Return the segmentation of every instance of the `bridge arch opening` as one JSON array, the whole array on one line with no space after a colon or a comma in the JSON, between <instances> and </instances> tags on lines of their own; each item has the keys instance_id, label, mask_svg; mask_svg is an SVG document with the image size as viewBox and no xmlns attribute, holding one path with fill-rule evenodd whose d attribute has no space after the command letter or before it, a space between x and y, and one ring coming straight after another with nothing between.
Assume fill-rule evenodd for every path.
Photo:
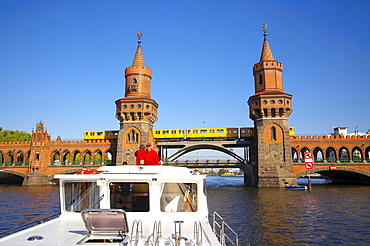
<instances>
[{"instance_id":1,"label":"bridge arch opening","mask_svg":"<svg viewBox=\"0 0 370 246\"><path fill-rule=\"evenodd\" d=\"M87 152L86 150L83 156L83 163L87 165L89 165L91 162L91 153L88 149Z\"/></svg>"},{"instance_id":2,"label":"bridge arch opening","mask_svg":"<svg viewBox=\"0 0 370 246\"><path fill-rule=\"evenodd\" d=\"M335 149L333 147L329 147L326 151L326 160L329 162L336 162L337 160L337 155Z\"/></svg>"},{"instance_id":3,"label":"bridge arch opening","mask_svg":"<svg viewBox=\"0 0 370 246\"><path fill-rule=\"evenodd\" d=\"M323 162L324 158L323 151L320 147L316 147L315 149L314 147L313 153L313 157L315 162Z\"/></svg>"},{"instance_id":4,"label":"bridge arch opening","mask_svg":"<svg viewBox=\"0 0 370 246\"><path fill-rule=\"evenodd\" d=\"M102 163L102 152L99 150L97 150L94 154L94 164L96 164L101 165Z\"/></svg>"},{"instance_id":5,"label":"bridge arch opening","mask_svg":"<svg viewBox=\"0 0 370 246\"><path fill-rule=\"evenodd\" d=\"M352 151L352 158L354 162L361 162L363 161L363 157L362 150L358 147L354 147Z\"/></svg>"},{"instance_id":6,"label":"bridge arch opening","mask_svg":"<svg viewBox=\"0 0 370 246\"><path fill-rule=\"evenodd\" d=\"M17 171L9 170L5 170L2 172L0 172L0 184L22 184L24 180L27 176L26 174Z\"/></svg>"},{"instance_id":7,"label":"bridge arch opening","mask_svg":"<svg viewBox=\"0 0 370 246\"><path fill-rule=\"evenodd\" d=\"M368 162L370 162L370 146L366 148L365 151L365 157Z\"/></svg>"},{"instance_id":8,"label":"bridge arch opening","mask_svg":"<svg viewBox=\"0 0 370 246\"><path fill-rule=\"evenodd\" d=\"M212 151L215 153L222 153L236 160L241 162L245 162L245 158L241 157L241 156L234 152L234 149L230 149L220 146L209 144L201 144L197 145L193 145L185 147L179 150L166 159L168 160L166 161L175 161L179 159L181 157L187 154L202 151ZM216 155L211 155L214 156Z\"/></svg>"},{"instance_id":9,"label":"bridge arch opening","mask_svg":"<svg viewBox=\"0 0 370 246\"><path fill-rule=\"evenodd\" d=\"M350 159L349 152L347 148L345 147L341 147L339 150L339 157L341 161L347 161L347 163Z\"/></svg>"},{"instance_id":10,"label":"bridge arch opening","mask_svg":"<svg viewBox=\"0 0 370 246\"><path fill-rule=\"evenodd\" d=\"M62 163L63 165L67 165L70 164L71 155L69 151L65 151L63 154L62 159Z\"/></svg>"},{"instance_id":11,"label":"bridge arch opening","mask_svg":"<svg viewBox=\"0 0 370 246\"><path fill-rule=\"evenodd\" d=\"M337 166L335 167L321 167L303 171L296 174L297 179L298 178L305 177L310 173L314 173L323 175L322 179L323 178L327 178L331 180L332 184L364 184L369 185L370 183L370 172L354 168L348 167L343 167Z\"/></svg>"}]
</instances>

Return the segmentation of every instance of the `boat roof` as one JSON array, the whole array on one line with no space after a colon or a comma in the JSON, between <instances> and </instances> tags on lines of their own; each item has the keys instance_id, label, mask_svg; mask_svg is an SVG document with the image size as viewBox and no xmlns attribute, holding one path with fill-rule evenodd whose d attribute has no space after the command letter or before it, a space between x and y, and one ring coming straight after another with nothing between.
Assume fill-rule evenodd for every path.
<instances>
[{"instance_id":1,"label":"boat roof","mask_svg":"<svg viewBox=\"0 0 370 246\"><path fill-rule=\"evenodd\" d=\"M194 173L185 167L164 166L160 166L152 165L154 166L145 165L141 166L131 165L126 165L124 166L103 166L95 170L90 170L86 169L86 172L82 171L78 173L82 175L70 174L59 174L55 175L55 178L64 179L98 179L111 177L115 179L117 175L118 176L127 178L131 176L131 178L137 177L138 178L153 178L154 175L157 178L163 179L194 180L205 179L205 175L197 175L197 173Z\"/></svg>"}]
</instances>

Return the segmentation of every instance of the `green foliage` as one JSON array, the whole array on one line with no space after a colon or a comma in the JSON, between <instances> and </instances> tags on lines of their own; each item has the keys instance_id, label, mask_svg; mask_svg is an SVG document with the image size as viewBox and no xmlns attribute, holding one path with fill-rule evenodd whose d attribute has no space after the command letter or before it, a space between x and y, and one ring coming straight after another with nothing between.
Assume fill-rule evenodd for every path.
<instances>
[{"instance_id":1,"label":"green foliage","mask_svg":"<svg viewBox=\"0 0 370 246\"><path fill-rule=\"evenodd\" d=\"M207 175L210 176L215 176L219 175L215 172L211 170L212 171L209 171Z\"/></svg>"},{"instance_id":2,"label":"green foliage","mask_svg":"<svg viewBox=\"0 0 370 246\"><path fill-rule=\"evenodd\" d=\"M31 134L30 134L26 132L9 130L3 130L2 126L1 128L0 126L0 142L19 141L30 141L31 139Z\"/></svg>"},{"instance_id":3,"label":"green foliage","mask_svg":"<svg viewBox=\"0 0 370 246\"><path fill-rule=\"evenodd\" d=\"M224 169L220 169L219 172L220 177L221 176L227 173L228 173L228 171Z\"/></svg>"}]
</instances>

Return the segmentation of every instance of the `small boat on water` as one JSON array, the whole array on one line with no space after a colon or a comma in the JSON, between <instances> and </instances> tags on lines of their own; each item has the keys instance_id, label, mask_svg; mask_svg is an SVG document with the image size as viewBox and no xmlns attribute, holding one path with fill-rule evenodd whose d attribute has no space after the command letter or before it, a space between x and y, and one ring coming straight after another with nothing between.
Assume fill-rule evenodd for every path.
<instances>
[{"instance_id":1,"label":"small boat on water","mask_svg":"<svg viewBox=\"0 0 370 246\"><path fill-rule=\"evenodd\" d=\"M283 187L286 189L289 190L307 190L308 188L307 186L293 185L288 185Z\"/></svg>"},{"instance_id":2,"label":"small boat on water","mask_svg":"<svg viewBox=\"0 0 370 246\"><path fill-rule=\"evenodd\" d=\"M238 236L223 220L217 213L213 213L213 221L210 223L203 175L193 175L187 168L181 167L157 166L105 166L93 171L82 171L77 174L64 174L56 175L55 178L59 179L61 212L60 216L43 223L9 235L0 239L0 245L22 246L30 244L34 246L45 245L50 246L54 245L67 246L75 245L156 246L209 246L234 245L238 245ZM227 230L230 234L226 235Z\"/></svg>"}]
</instances>

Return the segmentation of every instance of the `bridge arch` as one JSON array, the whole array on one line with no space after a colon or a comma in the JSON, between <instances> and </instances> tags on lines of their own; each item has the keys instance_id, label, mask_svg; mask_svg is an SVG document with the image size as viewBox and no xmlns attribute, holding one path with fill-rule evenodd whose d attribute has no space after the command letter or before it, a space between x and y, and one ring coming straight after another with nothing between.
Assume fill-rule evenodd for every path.
<instances>
[{"instance_id":1,"label":"bridge arch","mask_svg":"<svg viewBox=\"0 0 370 246\"><path fill-rule=\"evenodd\" d=\"M326 151L326 160L329 162L336 162L337 160L337 152L334 147L331 147L331 146L327 148Z\"/></svg>"},{"instance_id":2,"label":"bridge arch","mask_svg":"<svg viewBox=\"0 0 370 246\"><path fill-rule=\"evenodd\" d=\"M352 150L352 160L356 162L361 162L363 159L363 154L361 148L359 146L355 146Z\"/></svg>"},{"instance_id":3,"label":"bridge arch","mask_svg":"<svg viewBox=\"0 0 370 246\"><path fill-rule=\"evenodd\" d=\"M334 167L328 166L324 167L320 167L309 170L305 170L294 175L298 178L308 175L310 171L310 173L319 173L328 177L333 180L333 183L353 183L366 184L370 184L370 172L368 171L350 167L336 166Z\"/></svg>"},{"instance_id":4,"label":"bridge arch","mask_svg":"<svg viewBox=\"0 0 370 246\"><path fill-rule=\"evenodd\" d=\"M2 173L6 173L19 176L23 178L26 178L28 175L24 173L17 171L9 169L4 169Z\"/></svg>"},{"instance_id":5,"label":"bridge arch","mask_svg":"<svg viewBox=\"0 0 370 246\"><path fill-rule=\"evenodd\" d=\"M191 145L183 148L176 152L174 154L167 158L167 160L171 162L174 161L175 161L182 156L190 152L198 150L206 149L210 150L214 150L222 152L228 155L241 162L245 162L244 158L241 157L233 152L222 146L215 145L209 144L194 144L196 145Z\"/></svg>"}]
</instances>

